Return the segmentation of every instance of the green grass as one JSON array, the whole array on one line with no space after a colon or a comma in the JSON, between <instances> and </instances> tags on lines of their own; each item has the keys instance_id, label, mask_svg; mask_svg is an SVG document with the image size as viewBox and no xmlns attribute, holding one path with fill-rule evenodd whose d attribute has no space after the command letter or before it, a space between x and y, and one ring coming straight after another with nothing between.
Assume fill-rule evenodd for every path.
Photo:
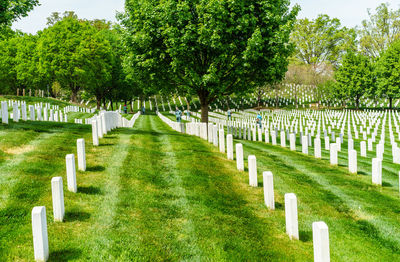
<instances>
[{"instance_id":1,"label":"green grass","mask_svg":"<svg viewBox=\"0 0 400 262\"><path fill-rule=\"evenodd\" d=\"M359 162L359 168L368 175L350 175L344 166L330 167L325 151L321 160L282 148L259 142L242 141L246 158L250 153L257 156L259 188L248 187L248 172L237 172L235 161L229 161L210 144L202 139L174 132L154 115L144 115L137 120L133 129L119 129L101 139L99 148L91 146L91 126L69 124L36 122L12 123L8 126L0 125L0 261L32 261L33 254L30 212L34 206L45 205L47 211L50 253L50 261L221 261L312 261L313 256L311 223L315 221L325 221L329 227L331 256L332 261L397 261L400 257L398 228L400 207L397 186L393 181L383 187L372 186L368 172L369 160ZM76 151L77 138L85 138L88 172L77 172L78 194L66 190L65 155ZM298 198L300 241L290 241L285 232L284 193L295 193ZM66 218L64 223L53 223L50 180L55 176L63 176ZM276 211L268 211L263 202L262 171L272 171L274 176ZM345 156L339 153L339 163L343 164ZM388 166L394 173L395 166Z\"/></svg>"}]
</instances>

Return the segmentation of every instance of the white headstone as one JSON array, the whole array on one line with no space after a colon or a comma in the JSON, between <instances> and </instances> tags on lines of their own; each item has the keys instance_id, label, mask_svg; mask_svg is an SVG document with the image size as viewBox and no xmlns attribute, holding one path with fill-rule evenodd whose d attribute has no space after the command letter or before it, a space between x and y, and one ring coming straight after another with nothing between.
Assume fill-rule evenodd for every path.
<instances>
[{"instance_id":1,"label":"white headstone","mask_svg":"<svg viewBox=\"0 0 400 262\"><path fill-rule=\"evenodd\" d=\"M372 161L372 183L378 185L382 185L382 160L379 158L373 158Z\"/></svg>"},{"instance_id":2,"label":"white headstone","mask_svg":"<svg viewBox=\"0 0 400 262\"><path fill-rule=\"evenodd\" d=\"M286 140L285 131L282 130L280 133L280 139L281 147L286 147Z\"/></svg>"},{"instance_id":3,"label":"white headstone","mask_svg":"<svg viewBox=\"0 0 400 262\"><path fill-rule=\"evenodd\" d=\"M97 120L93 119L95 120L92 120L92 136L93 144L94 146L98 146L99 144L98 132L97 127L98 129Z\"/></svg>"},{"instance_id":4,"label":"white headstone","mask_svg":"<svg viewBox=\"0 0 400 262\"><path fill-rule=\"evenodd\" d=\"M295 151L296 151L296 138L294 133L292 133L289 135L290 141L290 150Z\"/></svg>"},{"instance_id":5,"label":"white headstone","mask_svg":"<svg viewBox=\"0 0 400 262\"><path fill-rule=\"evenodd\" d=\"M219 129L219 150L221 153L225 153L225 142L224 129Z\"/></svg>"},{"instance_id":6,"label":"white headstone","mask_svg":"<svg viewBox=\"0 0 400 262\"><path fill-rule=\"evenodd\" d=\"M330 164L333 165L337 165L338 163L338 157L337 144L335 143L331 144L330 145Z\"/></svg>"},{"instance_id":7,"label":"white headstone","mask_svg":"<svg viewBox=\"0 0 400 262\"><path fill-rule=\"evenodd\" d=\"M85 146L85 140L83 139L78 139L77 142L77 149L78 165L78 169L82 171L86 171L86 163Z\"/></svg>"},{"instance_id":8,"label":"white headstone","mask_svg":"<svg viewBox=\"0 0 400 262\"><path fill-rule=\"evenodd\" d=\"M321 222L315 222L312 224L313 236L314 259L314 262L329 262L330 260L329 238L329 234L328 227L324 222L320 221Z\"/></svg>"},{"instance_id":9,"label":"white headstone","mask_svg":"<svg viewBox=\"0 0 400 262\"><path fill-rule=\"evenodd\" d=\"M360 151L362 157L366 157L367 156L366 149L366 143L365 141L361 141L360 144L360 149L361 153Z\"/></svg>"},{"instance_id":10,"label":"white headstone","mask_svg":"<svg viewBox=\"0 0 400 262\"><path fill-rule=\"evenodd\" d=\"M53 177L51 181L52 195L53 211L54 221L57 221L62 222L64 218L65 211L64 210L64 205L63 186L62 177Z\"/></svg>"},{"instance_id":11,"label":"white headstone","mask_svg":"<svg viewBox=\"0 0 400 262\"><path fill-rule=\"evenodd\" d=\"M232 134L228 134L227 137L227 157L229 160L233 160L233 138Z\"/></svg>"},{"instance_id":12,"label":"white headstone","mask_svg":"<svg viewBox=\"0 0 400 262\"><path fill-rule=\"evenodd\" d=\"M302 153L304 154L308 154L308 136L302 136Z\"/></svg>"},{"instance_id":13,"label":"white headstone","mask_svg":"<svg viewBox=\"0 0 400 262\"><path fill-rule=\"evenodd\" d=\"M2 117L2 123L4 124L8 124L8 106L6 101L2 101L1 103Z\"/></svg>"},{"instance_id":14,"label":"white headstone","mask_svg":"<svg viewBox=\"0 0 400 262\"><path fill-rule=\"evenodd\" d=\"M239 143L237 144L236 145L236 153L237 169L240 171L244 171L244 166L243 149L243 145Z\"/></svg>"},{"instance_id":15,"label":"white headstone","mask_svg":"<svg viewBox=\"0 0 400 262\"><path fill-rule=\"evenodd\" d=\"M314 154L315 158L321 158L321 141L319 137L318 137L314 139Z\"/></svg>"},{"instance_id":16,"label":"white headstone","mask_svg":"<svg viewBox=\"0 0 400 262\"><path fill-rule=\"evenodd\" d=\"M68 190L75 193L77 192L76 174L75 163L75 158L74 154L69 154L67 155L66 156L66 162L67 180Z\"/></svg>"},{"instance_id":17,"label":"white headstone","mask_svg":"<svg viewBox=\"0 0 400 262\"><path fill-rule=\"evenodd\" d=\"M297 199L295 194L293 193L288 193L286 194L285 195L285 212L286 228L286 232L289 236L290 239L299 239L298 224L297 203Z\"/></svg>"},{"instance_id":18,"label":"white headstone","mask_svg":"<svg viewBox=\"0 0 400 262\"><path fill-rule=\"evenodd\" d=\"M273 210L275 209L274 198L274 191L273 180L273 176L272 172L266 171L267 172L263 172L263 181L264 197L264 201L266 205L269 209Z\"/></svg>"},{"instance_id":19,"label":"white headstone","mask_svg":"<svg viewBox=\"0 0 400 262\"><path fill-rule=\"evenodd\" d=\"M257 187L258 183L257 180L257 171L256 158L254 155L250 155L249 157L248 155L248 159L249 177L249 185L255 187Z\"/></svg>"},{"instance_id":20,"label":"white headstone","mask_svg":"<svg viewBox=\"0 0 400 262\"><path fill-rule=\"evenodd\" d=\"M46 210L44 206L37 206L32 209L32 228L33 238L34 252L34 256L36 261L47 261L49 256L48 234L47 229L47 225Z\"/></svg>"},{"instance_id":21,"label":"white headstone","mask_svg":"<svg viewBox=\"0 0 400 262\"><path fill-rule=\"evenodd\" d=\"M354 173L353 174L357 173L357 151L353 149L348 151L348 164L350 173Z\"/></svg>"}]
</instances>

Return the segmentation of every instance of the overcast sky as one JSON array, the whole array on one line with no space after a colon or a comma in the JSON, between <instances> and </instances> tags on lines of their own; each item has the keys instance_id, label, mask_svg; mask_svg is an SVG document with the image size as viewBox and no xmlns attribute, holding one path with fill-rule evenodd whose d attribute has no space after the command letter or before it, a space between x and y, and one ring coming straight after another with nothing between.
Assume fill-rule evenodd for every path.
<instances>
[{"instance_id":1,"label":"overcast sky","mask_svg":"<svg viewBox=\"0 0 400 262\"><path fill-rule=\"evenodd\" d=\"M290 0L293 4L298 3L301 7L301 11L298 17L301 18L307 17L308 18L316 18L320 14L327 14L331 17L339 18L342 24L348 27L354 27L358 25L361 25L361 21L368 18L368 14L367 9L375 10L381 3L389 3L392 9L400 9L400 0L384 0L386 1L378 0Z\"/></svg>"},{"instance_id":2,"label":"overcast sky","mask_svg":"<svg viewBox=\"0 0 400 262\"><path fill-rule=\"evenodd\" d=\"M50 16L52 12L75 11L80 18L92 19L96 18L101 19L105 19L111 21L116 21L115 17L116 11L123 11L124 7L124 0L40 0L41 6L37 7L30 13L28 17L22 19L14 24L12 28L22 30L23 32L34 33L45 28L47 22L46 18ZM390 3L392 9L396 9L400 8L400 0L388 0L384 1L376 0L292 0L292 4L297 3L303 8L299 15L300 18L308 17L309 18L315 18L319 14L327 14L331 17L335 17L340 19L343 25L351 27L361 24L361 21L367 18L367 9L369 8L374 10L378 5L384 2Z\"/></svg>"}]
</instances>

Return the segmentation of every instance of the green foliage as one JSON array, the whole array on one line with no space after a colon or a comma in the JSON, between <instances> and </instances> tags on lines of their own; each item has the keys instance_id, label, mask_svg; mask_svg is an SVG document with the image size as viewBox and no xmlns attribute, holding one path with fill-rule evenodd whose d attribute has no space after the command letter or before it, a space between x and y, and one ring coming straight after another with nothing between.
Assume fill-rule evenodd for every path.
<instances>
[{"instance_id":1,"label":"green foliage","mask_svg":"<svg viewBox=\"0 0 400 262\"><path fill-rule=\"evenodd\" d=\"M392 107L392 99L400 97L399 95L400 91L400 41L397 41L390 46L381 56L377 62L376 70L377 76L377 88L376 93L378 96L385 97L389 98L390 102L390 107Z\"/></svg>"},{"instance_id":2,"label":"green foliage","mask_svg":"<svg viewBox=\"0 0 400 262\"><path fill-rule=\"evenodd\" d=\"M320 15L314 20L310 20L307 18L297 20L293 31L291 35L291 40L296 46L295 58L300 62L318 67L325 63L329 63L336 67L340 64L341 59L348 49L356 49L356 33L354 29L350 29L341 26L340 20L336 18L331 18L327 15Z\"/></svg>"},{"instance_id":3,"label":"green foliage","mask_svg":"<svg viewBox=\"0 0 400 262\"><path fill-rule=\"evenodd\" d=\"M335 73L335 78L337 82L337 86L339 90L343 90L346 92L345 96L356 101L356 107L359 108L359 99L369 91L369 93L375 93L375 77L373 65L369 58L361 54L357 54L353 52L349 52L344 58L341 65Z\"/></svg>"},{"instance_id":4,"label":"green foliage","mask_svg":"<svg viewBox=\"0 0 400 262\"><path fill-rule=\"evenodd\" d=\"M288 44L289 36L299 8L289 9L290 2L286 0L274 2L262 0L252 1L220 1L215 0L207 1L202 0L192 1L148 1L128 0L126 4L126 13L121 19L126 29L124 37L129 56L126 63L131 67L132 74L139 82L141 86L147 85L157 90L166 89L171 92L175 91L198 95L202 106L202 121L208 121L208 104L217 98L246 90L249 91L268 82L280 81L283 77L288 65L287 57L291 55L294 46Z\"/></svg>"},{"instance_id":5,"label":"green foliage","mask_svg":"<svg viewBox=\"0 0 400 262\"><path fill-rule=\"evenodd\" d=\"M39 4L39 0L1 0L0 3L0 27L8 26L14 21L22 17L23 17L27 16L28 12L32 10L33 8Z\"/></svg>"},{"instance_id":6,"label":"green foliage","mask_svg":"<svg viewBox=\"0 0 400 262\"><path fill-rule=\"evenodd\" d=\"M49 79L58 81L62 87L67 88L71 93L72 102L76 102L78 92L84 85L87 80L87 74L86 70L89 66L86 56L90 50L87 41L90 41L92 36L96 31L87 21L80 21L73 17L65 17L53 26L45 29L41 35L38 45L39 51L39 71Z\"/></svg>"},{"instance_id":7,"label":"green foliage","mask_svg":"<svg viewBox=\"0 0 400 262\"><path fill-rule=\"evenodd\" d=\"M15 91L17 87L17 80L16 61L17 51L19 40L18 38L11 38L4 41L0 41L0 82L1 84L0 89L3 94L11 93Z\"/></svg>"},{"instance_id":8,"label":"green foliage","mask_svg":"<svg viewBox=\"0 0 400 262\"><path fill-rule=\"evenodd\" d=\"M375 58L379 57L381 53L385 51L393 42L400 38L400 9L396 10L391 10L388 3L384 3L376 8L375 13L368 12L369 16L369 20L364 20L362 23L362 27L359 31L360 39L360 47L363 53L371 57Z\"/></svg>"}]
</instances>

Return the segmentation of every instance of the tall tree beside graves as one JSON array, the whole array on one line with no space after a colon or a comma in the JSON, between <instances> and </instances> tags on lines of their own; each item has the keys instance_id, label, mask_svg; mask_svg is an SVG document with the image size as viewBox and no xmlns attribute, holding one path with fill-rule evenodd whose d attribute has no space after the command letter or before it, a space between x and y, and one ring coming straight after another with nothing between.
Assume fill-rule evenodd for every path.
<instances>
[{"instance_id":1,"label":"tall tree beside graves","mask_svg":"<svg viewBox=\"0 0 400 262\"><path fill-rule=\"evenodd\" d=\"M37 70L39 62L38 52L37 48L38 36L26 34L19 38L17 48L17 52L15 58L16 64L15 69L17 74L18 86L21 88L31 88L35 89L44 88L49 84L43 76Z\"/></svg>"},{"instance_id":2,"label":"tall tree beside graves","mask_svg":"<svg viewBox=\"0 0 400 262\"><path fill-rule=\"evenodd\" d=\"M29 11L30 11L36 6L39 4L39 0L1 0L0 3L0 27L7 26L8 26L13 22L23 17L27 16Z\"/></svg>"},{"instance_id":3,"label":"tall tree beside graves","mask_svg":"<svg viewBox=\"0 0 400 262\"><path fill-rule=\"evenodd\" d=\"M87 67L85 61L85 53L79 52L86 49L80 45L85 45L86 39L94 34L95 30L89 22L76 19L75 17L65 17L60 21L55 24L55 25L45 29L41 34L38 44L39 56L39 68L41 73L54 82L57 81L61 86L69 91L73 102L77 101L78 91L82 89L87 79L86 71Z\"/></svg>"},{"instance_id":4,"label":"tall tree beside graves","mask_svg":"<svg viewBox=\"0 0 400 262\"><path fill-rule=\"evenodd\" d=\"M130 57L129 66L133 67L138 80L153 87L157 90L167 88L172 91L179 89L198 96L201 104L202 122L208 122L208 107L211 102L221 97L245 90L250 90L269 82L277 82L281 80L286 72L288 63L287 59L293 51L293 46L287 42L299 9L297 5L290 11L290 0L274 1L257 0L251 1L243 0L233 1L223 0L167 1L135 0L126 0L126 12L121 20L126 29L125 41Z\"/></svg>"},{"instance_id":5,"label":"tall tree beside graves","mask_svg":"<svg viewBox=\"0 0 400 262\"><path fill-rule=\"evenodd\" d=\"M335 78L337 82L338 88L347 91L347 97L350 99L355 99L356 107L358 110L359 106L360 98L367 93L368 90L372 90L375 83L375 76L374 71L373 64L368 57L361 54L358 54L353 52L349 52L344 58L341 65L335 73Z\"/></svg>"},{"instance_id":6,"label":"tall tree beside graves","mask_svg":"<svg viewBox=\"0 0 400 262\"><path fill-rule=\"evenodd\" d=\"M296 46L295 57L299 62L314 66L314 71L322 72L324 68L324 64L330 64L336 67L339 65L342 58L348 49L356 49L356 33L354 29L350 29L343 27L338 18L331 18L327 15L319 15L316 19L312 20L306 18L297 20L293 31L291 35L291 40Z\"/></svg>"},{"instance_id":7,"label":"tall tree beside graves","mask_svg":"<svg viewBox=\"0 0 400 262\"><path fill-rule=\"evenodd\" d=\"M17 85L18 79L17 81L16 61L15 56L16 58L18 44L20 39L19 37L15 37L0 42L0 89L1 94L16 94Z\"/></svg>"},{"instance_id":8,"label":"tall tree beside graves","mask_svg":"<svg viewBox=\"0 0 400 262\"><path fill-rule=\"evenodd\" d=\"M392 102L394 98L400 98L400 40L391 45L381 56L377 62L376 68L377 80L377 84L376 95L380 97L384 97L389 99L389 107L392 108Z\"/></svg>"},{"instance_id":9,"label":"tall tree beside graves","mask_svg":"<svg viewBox=\"0 0 400 262\"><path fill-rule=\"evenodd\" d=\"M111 23L103 20L94 20L89 23L96 29L91 37L89 38L90 40L86 45L90 47L87 51L90 58L88 63L93 64L87 68L89 72L88 84L85 85L85 90L90 94L96 97L97 103L97 107L99 110L102 100L104 103L106 98L111 101L122 98L125 91L124 78L122 67L122 58L123 50L121 47L121 43L119 33L114 29L112 27Z\"/></svg>"},{"instance_id":10,"label":"tall tree beside graves","mask_svg":"<svg viewBox=\"0 0 400 262\"><path fill-rule=\"evenodd\" d=\"M368 9L369 19L362 21L362 26L359 31L360 39L360 47L363 53L371 57L376 58L390 46L390 44L400 38L400 9L396 10L391 10L388 3L384 3L376 8L375 13L373 13Z\"/></svg>"}]
</instances>

